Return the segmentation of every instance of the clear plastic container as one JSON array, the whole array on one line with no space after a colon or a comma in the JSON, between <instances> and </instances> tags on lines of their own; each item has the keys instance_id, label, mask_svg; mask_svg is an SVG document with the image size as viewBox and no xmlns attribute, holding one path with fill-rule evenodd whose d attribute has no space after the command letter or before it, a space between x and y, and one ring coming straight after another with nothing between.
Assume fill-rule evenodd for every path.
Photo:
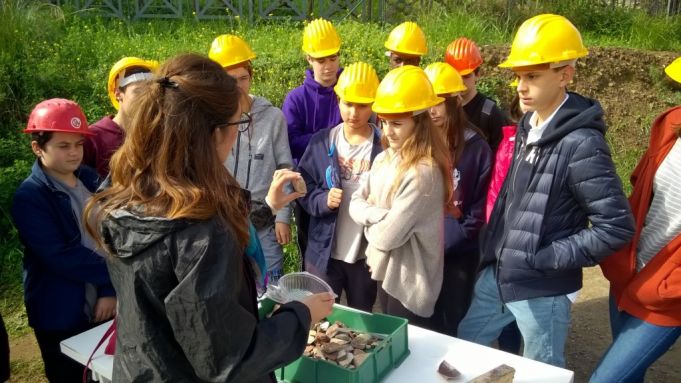
<instances>
[{"instance_id":1,"label":"clear plastic container","mask_svg":"<svg viewBox=\"0 0 681 383\"><path fill-rule=\"evenodd\" d=\"M279 279L277 285L268 285L266 295L267 297L276 302L282 304L294 301L301 301L308 296L319 293L328 292L333 294L332 288L322 279L314 275L307 272L298 272L285 275Z\"/></svg>"}]
</instances>

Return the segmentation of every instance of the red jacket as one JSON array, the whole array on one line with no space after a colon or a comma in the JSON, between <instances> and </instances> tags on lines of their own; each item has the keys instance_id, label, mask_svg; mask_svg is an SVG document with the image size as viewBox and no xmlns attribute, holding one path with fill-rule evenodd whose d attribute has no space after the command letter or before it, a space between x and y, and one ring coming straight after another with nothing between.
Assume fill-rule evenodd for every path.
<instances>
[{"instance_id":1,"label":"red jacket","mask_svg":"<svg viewBox=\"0 0 681 383\"><path fill-rule=\"evenodd\" d=\"M492 176L489 184L486 205L486 222L489 222L491 213L499 193L506 177L512 161L515 143L515 138L517 130L516 125L502 126L503 137L498 146L495 156Z\"/></svg>"},{"instance_id":2,"label":"red jacket","mask_svg":"<svg viewBox=\"0 0 681 383\"><path fill-rule=\"evenodd\" d=\"M105 178L109 172L109 162L114 152L122 145L124 137L124 133L121 127L115 122L111 116L107 116L89 126L89 130L96 134L87 138L84 143L84 152L83 163L88 166L96 170L100 177Z\"/></svg>"},{"instance_id":3,"label":"red jacket","mask_svg":"<svg viewBox=\"0 0 681 383\"><path fill-rule=\"evenodd\" d=\"M681 326L681 235L677 237L651 259L641 271L636 273L636 250L653 195L653 181L657 170L678 138L673 127L681 125L681 105L662 113L655 121L651 129L649 146L630 178L634 189L629 199L636 222L636 231L633 241L624 248L606 259L601 265L604 275L611 283L611 288L619 308L636 317L649 323L660 326Z\"/></svg>"}]
</instances>

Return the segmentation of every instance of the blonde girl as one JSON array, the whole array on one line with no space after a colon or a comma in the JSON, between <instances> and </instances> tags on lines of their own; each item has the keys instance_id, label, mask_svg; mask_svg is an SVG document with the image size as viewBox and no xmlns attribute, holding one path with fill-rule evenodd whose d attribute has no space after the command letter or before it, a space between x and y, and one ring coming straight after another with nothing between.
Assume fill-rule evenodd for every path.
<instances>
[{"instance_id":1,"label":"blonde girl","mask_svg":"<svg viewBox=\"0 0 681 383\"><path fill-rule=\"evenodd\" d=\"M372 277L379 285L378 297L384 312L409 319L412 323L430 328L430 320L442 283L443 257L443 223L445 208L451 197L451 167L447 148L442 137L433 127L427 110L444 100L436 95L423 70L413 66L404 66L391 70L379 86L373 108L382 120L382 144L385 151L377 156L368 175L351 199L350 214L354 221L363 225L368 244L366 254Z\"/></svg>"}]
</instances>

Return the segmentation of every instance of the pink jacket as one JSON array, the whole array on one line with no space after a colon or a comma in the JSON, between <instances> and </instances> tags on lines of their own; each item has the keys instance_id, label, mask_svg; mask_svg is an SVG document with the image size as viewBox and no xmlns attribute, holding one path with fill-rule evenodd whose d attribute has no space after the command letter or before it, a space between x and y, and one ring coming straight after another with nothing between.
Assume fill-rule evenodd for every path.
<instances>
[{"instance_id":1,"label":"pink jacket","mask_svg":"<svg viewBox=\"0 0 681 383\"><path fill-rule=\"evenodd\" d=\"M486 221L489 222L490 216L496 200L501 189L512 161L514 149L517 127L514 125L511 125L502 127L503 137L496 152L491 179L489 185L486 206Z\"/></svg>"}]
</instances>

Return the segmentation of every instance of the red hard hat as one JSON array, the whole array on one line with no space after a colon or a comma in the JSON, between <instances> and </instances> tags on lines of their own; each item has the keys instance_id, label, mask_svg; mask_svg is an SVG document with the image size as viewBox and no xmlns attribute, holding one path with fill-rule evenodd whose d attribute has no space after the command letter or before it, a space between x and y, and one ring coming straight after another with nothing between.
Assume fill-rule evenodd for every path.
<instances>
[{"instance_id":1,"label":"red hard hat","mask_svg":"<svg viewBox=\"0 0 681 383\"><path fill-rule=\"evenodd\" d=\"M473 41L463 37L461 37L451 42L447 48L445 54L445 61L455 68L462 76L464 76L472 72L481 65L483 61L478 47Z\"/></svg>"},{"instance_id":2,"label":"red hard hat","mask_svg":"<svg viewBox=\"0 0 681 383\"><path fill-rule=\"evenodd\" d=\"M43 101L36 105L30 114L27 126L23 133L56 132L74 133L91 136L95 134L89 131L87 121L85 116L79 105L71 100L55 98Z\"/></svg>"}]
</instances>

